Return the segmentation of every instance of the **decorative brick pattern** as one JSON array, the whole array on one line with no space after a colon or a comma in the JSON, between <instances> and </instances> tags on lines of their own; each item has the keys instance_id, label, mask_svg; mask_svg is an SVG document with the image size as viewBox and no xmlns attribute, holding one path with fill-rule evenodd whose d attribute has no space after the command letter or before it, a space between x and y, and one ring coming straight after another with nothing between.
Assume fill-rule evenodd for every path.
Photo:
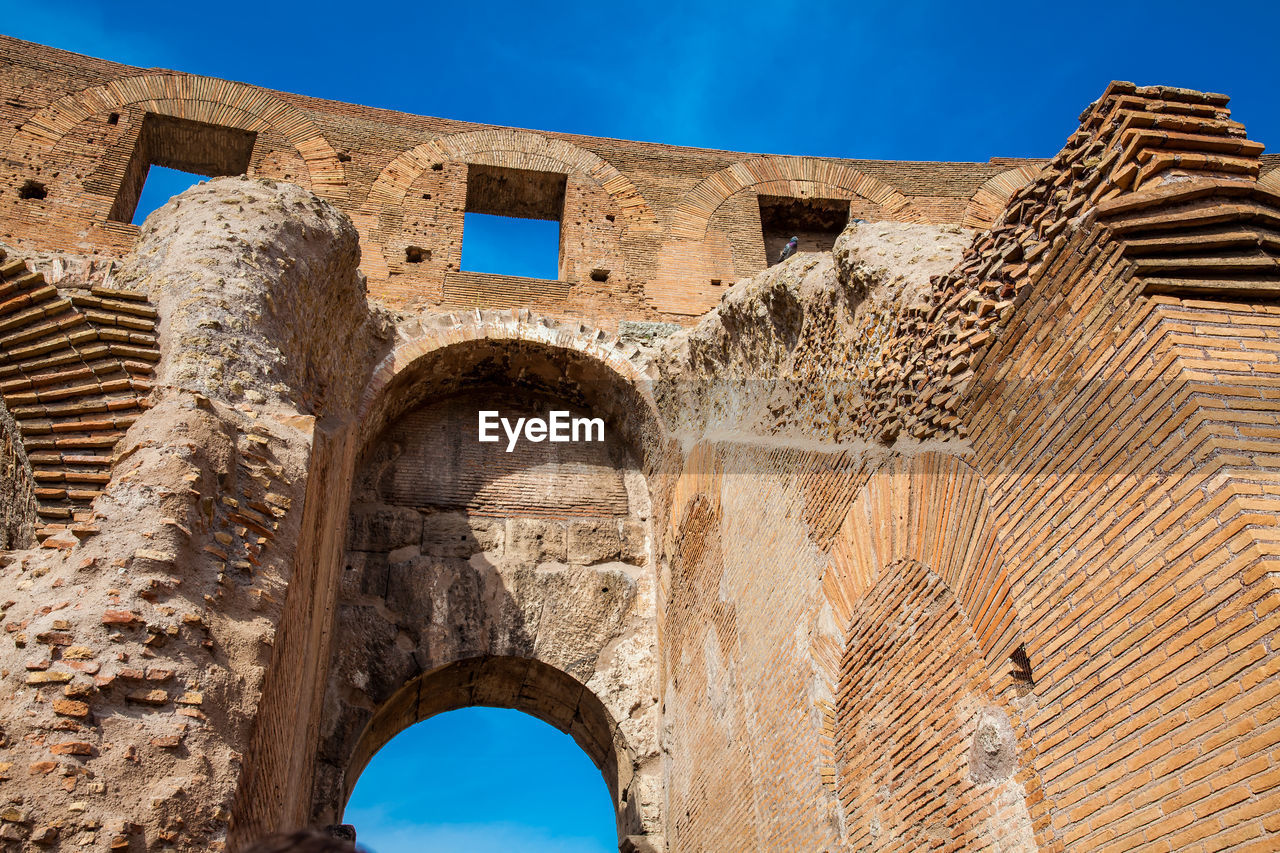
<instances>
[{"instance_id":1,"label":"decorative brick pattern","mask_svg":"<svg viewBox=\"0 0 1280 853\"><path fill-rule=\"evenodd\" d=\"M981 186L970 201L960 225L979 230L986 230L992 227L1005 210L1012 195L1037 177L1040 171L1040 167L1029 165L1013 168L990 179Z\"/></svg>"},{"instance_id":2,"label":"decorative brick pattern","mask_svg":"<svg viewBox=\"0 0 1280 853\"><path fill-rule=\"evenodd\" d=\"M863 198L880 209L883 218L910 220L909 201L900 191L871 176L841 164L808 157L758 157L741 162L708 177L685 195L671 213L671 238L696 241L704 239L711 216L730 198L748 189L755 189L759 194L797 197L847 197L831 194L833 190L842 190L849 195Z\"/></svg>"},{"instance_id":3,"label":"decorative brick pattern","mask_svg":"<svg viewBox=\"0 0 1280 853\"><path fill-rule=\"evenodd\" d=\"M26 164L40 159L80 123L94 117L135 106L153 113L210 124L256 131L278 130L301 155L308 168L310 188L323 198L338 199L345 197L347 183L344 166L313 123L303 114L263 90L224 80L180 74L161 74L122 78L65 96L36 113L18 128L9 157Z\"/></svg>"},{"instance_id":4,"label":"decorative brick pattern","mask_svg":"<svg viewBox=\"0 0 1280 853\"><path fill-rule=\"evenodd\" d=\"M939 577L956 597L956 605L971 621L968 627L986 660L990 681L1003 688L1009 657L1022 641L1023 629L1019 623L985 485L975 470L954 456L928 453L912 458L900 458L876 471L853 501L833 547L831 568L823 579L824 592L838 622L846 625L883 573L907 560L924 566Z\"/></svg>"},{"instance_id":5,"label":"decorative brick pattern","mask_svg":"<svg viewBox=\"0 0 1280 853\"><path fill-rule=\"evenodd\" d=\"M422 173L446 161L471 162L479 155L486 155L487 164L511 168L582 173L604 188L628 222L636 228L656 228L653 213L634 185L614 167L597 156L566 141L531 132L506 129L495 129L454 134L422 144L400 155L384 169L372 186L365 201L366 208L374 211L402 205L406 193Z\"/></svg>"}]
</instances>

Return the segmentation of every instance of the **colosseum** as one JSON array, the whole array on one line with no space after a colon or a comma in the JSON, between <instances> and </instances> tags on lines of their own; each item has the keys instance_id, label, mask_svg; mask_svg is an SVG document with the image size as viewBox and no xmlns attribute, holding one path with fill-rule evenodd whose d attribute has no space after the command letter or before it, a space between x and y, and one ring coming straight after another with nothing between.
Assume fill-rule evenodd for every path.
<instances>
[{"instance_id":1,"label":"colosseum","mask_svg":"<svg viewBox=\"0 0 1280 853\"><path fill-rule=\"evenodd\" d=\"M270 830L337 826L361 769L398 732L435 714L476 705L519 709L566 731L599 768L614 805L620 851L1048 850L1280 850L1280 164L1230 116L1225 95L1112 82L1052 159L960 163L871 161L745 154L479 125L327 101L167 70L141 69L0 38L0 849L235 852ZM556 279L530 279L461 269L465 213L555 220L561 231ZM556 411L604 422L603 442L479 442L476 417L489 409L532 420ZM150 166L210 177L132 225Z\"/></svg>"}]
</instances>

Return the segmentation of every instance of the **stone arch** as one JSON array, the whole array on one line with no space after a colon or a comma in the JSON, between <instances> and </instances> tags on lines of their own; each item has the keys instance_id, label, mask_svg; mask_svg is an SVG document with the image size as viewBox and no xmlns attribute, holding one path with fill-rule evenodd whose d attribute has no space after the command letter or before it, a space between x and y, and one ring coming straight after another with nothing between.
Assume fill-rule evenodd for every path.
<instances>
[{"instance_id":1,"label":"stone arch","mask_svg":"<svg viewBox=\"0 0 1280 853\"><path fill-rule=\"evenodd\" d=\"M440 366L439 361L450 351L458 352L467 345L524 345L560 354L573 364L578 379L597 384L598 390L615 392L629 441L643 457L655 452L661 443L662 428L652 393L653 368L642 364L639 346L622 344L613 336L584 324L541 317L522 309L509 311L479 310L459 314L451 313L412 319L397 327L394 344L372 372L359 406L358 421L362 426L363 441L369 441L391 419L419 400L410 389Z\"/></svg>"},{"instance_id":2,"label":"stone arch","mask_svg":"<svg viewBox=\"0 0 1280 853\"><path fill-rule=\"evenodd\" d=\"M598 156L567 141L528 131L499 128L446 135L421 144L401 154L383 169L370 189L361 211L371 212L403 203L406 191L424 171L443 161L468 161L479 155L490 155L487 165L542 171L558 165L566 170L585 174L604 188L634 225L656 225L651 209L634 184L609 163Z\"/></svg>"},{"instance_id":3,"label":"stone arch","mask_svg":"<svg viewBox=\"0 0 1280 853\"><path fill-rule=\"evenodd\" d=\"M559 299L584 298L584 287L570 297L572 286L588 284L591 269L604 269L615 289L625 290L631 262L622 247L623 235L657 231L657 222L647 202L632 182L599 156L565 140L521 130L493 129L450 134L425 142L397 156L378 176L353 220L366 239L362 268L376 283L381 296L392 303L410 305L437 303L449 306L467 305L487 283L470 280L461 273L464 223L471 167L489 167L526 173L553 173L567 176L563 190L558 279L570 286L558 289ZM485 303L511 298L511 287L483 296Z\"/></svg>"},{"instance_id":4,"label":"stone arch","mask_svg":"<svg viewBox=\"0 0 1280 853\"><path fill-rule=\"evenodd\" d=\"M407 321L396 330L396 341L373 376L359 409L361 428L352 438L352 471L329 661L320 714L309 821L333 823L368 758L398 730L431 714L475 704L515 708L546 720L573 735L601 769L614 797L620 840L638 849L660 848L662 802L657 727L655 575L649 542L650 501L640 459L658 427L643 372L632 359L635 351L585 326L544 321L521 311L491 311ZM486 408L500 396L519 406L545 399L605 417L609 444L592 451L551 451L546 444L520 446L513 454L458 438L455 423L475 431L475 408Z\"/></svg>"},{"instance_id":5,"label":"stone arch","mask_svg":"<svg viewBox=\"0 0 1280 853\"><path fill-rule=\"evenodd\" d=\"M891 567L905 560L921 563L946 583L969 620L995 684L1009 683L1011 655L1028 640L1018 614L997 536L995 521L985 486L979 474L969 464L951 455L931 452L914 457L898 457L875 472L855 498L834 543L830 566L823 579L824 596L838 625L846 626L856 607ZM830 673L839 668L834 658L826 662Z\"/></svg>"},{"instance_id":6,"label":"stone arch","mask_svg":"<svg viewBox=\"0 0 1280 853\"><path fill-rule=\"evenodd\" d=\"M890 218L909 220L915 215L907 197L895 188L852 167L837 162L809 157L764 156L742 161L709 176L684 195L667 217L668 229L658 257L656 274L646 288L647 299L661 312L696 316L714 307L724 292L723 287L742 276L759 272L763 249L755 245L761 235L725 234L710 227L718 211L742 193L804 198L846 198L862 200Z\"/></svg>"},{"instance_id":7,"label":"stone arch","mask_svg":"<svg viewBox=\"0 0 1280 853\"><path fill-rule=\"evenodd\" d=\"M987 180L975 193L967 206L961 222L962 227L984 230L990 229L1003 213L1013 195L1020 189L1034 180L1042 172L1042 166L1024 165L1007 170Z\"/></svg>"},{"instance_id":8,"label":"stone arch","mask_svg":"<svg viewBox=\"0 0 1280 853\"><path fill-rule=\"evenodd\" d=\"M534 659L504 656L487 656L460 660L423 673L406 684L374 712L360 733L345 768L338 816L353 792L357 780L375 754L404 729L442 713L476 706L512 709L527 713L570 735L600 770L615 806L620 842L630 839L633 846L648 834L640 791L634 787L636 755L614 715L591 689L560 669Z\"/></svg>"},{"instance_id":9,"label":"stone arch","mask_svg":"<svg viewBox=\"0 0 1280 853\"><path fill-rule=\"evenodd\" d=\"M347 179L344 165L316 125L299 110L266 91L238 83L199 76L172 74L154 74L120 78L64 96L36 113L19 127L14 138L15 158L31 162L37 152L51 150L66 134L87 118L131 106L179 118L258 131L273 129L281 133L299 153L307 167L313 193L332 201L341 201L347 198Z\"/></svg>"},{"instance_id":10,"label":"stone arch","mask_svg":"<svg viewBox=\"0 0 1280 853\"><path fill-rule=\"evenodd\" d=\"M703 241L711 217L727 199L743 190L764 188L785 195L820 195L824 188L837 188L866 199L882 208L888 213L900 216L909 212L909 200L899 190L854 168L832 161L809 157L788 157L764 156L737 163L706 178L686 194L677 204L672 215L669 239Z\"/></svg>"}]
</instances>

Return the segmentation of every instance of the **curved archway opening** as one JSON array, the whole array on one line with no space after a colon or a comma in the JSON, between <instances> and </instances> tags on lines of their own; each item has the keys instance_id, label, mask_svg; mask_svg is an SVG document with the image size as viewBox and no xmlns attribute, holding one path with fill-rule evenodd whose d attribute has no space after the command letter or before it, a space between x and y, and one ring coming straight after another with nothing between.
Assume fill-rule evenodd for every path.
<instances>
[{"instance_id":1,"label":"curved archway opening","mask_svg":"<svg viewBox=\"0 0 1280 853\"><path fill-rule=\"evenodd\" d=\"M643 375L597 332L524 321L502 314L469 326L442 329L433 334L419 329L420 339L401 346L385 361L367 392L361 409L361 452L366 454L391 423L424 404L464 392L495 388L557 400L600 416L642 468L651 469L663 446L663 430L652 395L651 379Z\"/></svg>"},{"instance_id":2,"label":"curved archway opening","mask_svg":"<svg viewBox=\"0 0 1280 853\"><path fill-rule=\"evenodd\" d=\"M375 853L408 853L423 850L466 850L473 853L519 850L535 853L610 853L617 848L612 802L607 786L590 757L558 728L519 711L485 707L469 707L440 714L406 728L380 749L362 772L344 812L343 821L356 827L361 844Z\"/></svg>"},{"instance_id":3,"label":"curved archway opening","mask_svg":"<svg viewBox=\"0 0 1280 853\"><path fill-rule=\"evenodd\" d=\"M578 751L591 762L596 779L602 779L608 801L612 804L617 846L623 847L646 834L644 781L638 770L638 761L617 718L597 693L563 670L529 657L485 655L455 661L410 679L374 711L360 715L364 722L344 755L330 756L328 784L321 780L328 797L338 800L321 822L328 822L345 813L350 823L361 814L351 812L354 791L372 763L396 738L419 724L463 709L486 708L521 712L571 737ZM429 766L424 771L447 780L448 769ZM534 780L545 770L528 766ZM366 802L355 801L357 810L370 808Z\"/></svg>"},{"instance_id":4,"label":"curved archway opening","mask_svg":"<svg viewBox=\"0 0 1280 853\"><path fill-rule=\"evenodd\" d=\"M570 735L596 766L613 802L619 848L645 850L661 825L660 762L657 746L658 703L654 668L656 583L649 544L651 507L641 459L657 423L641 377L620 350L583 329L479 317L474 327L408 328L365 395L358 457L353 477L312 793L312 824L336 823L367 762L393 737L424 720L469 706L508 708L534 716ZM526 433L521 441L485 441L478 433L478 418L491 410L513 419L553 418L558 411L604 426L589 439L553 444Z\"/></svg>"}]
</instances>

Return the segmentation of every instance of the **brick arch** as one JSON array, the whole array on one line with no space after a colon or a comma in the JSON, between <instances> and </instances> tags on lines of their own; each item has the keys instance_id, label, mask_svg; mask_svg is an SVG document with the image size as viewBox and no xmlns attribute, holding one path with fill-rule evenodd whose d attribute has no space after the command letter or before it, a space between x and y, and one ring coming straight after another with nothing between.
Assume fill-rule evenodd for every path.
<instances>
[{"instance_id":1,"label":"brick arch","mask_svg":"<svg viewBox=\"0 0 1280 853\"><path fill-rule=\"evenodd\" d=\"M845 165L817 158L764 156L737 163L708 177L687 193L675 206L669 234L670 239L700 241L705 238L709 221L716 211L731 197L744 190L765 186L766 190L786 194L818 194L834 187L871 201L895 216L906 215L910 209L909 200L899 190L877 179Z\"/></svg>"},{"instance_id":2,"label":"brick arch","mask_svg":"<svg viewBox=\"0 0 1280 853\"><path fill-rule=\"evenodd\" d=\"M966 208L961 224L963 227L985 230L991 228L1003 213L1013 195L1020 189L1031 182L1043 171L1042 167L1026 165L1010 169L989 179L975 192Z\"/></svg>"},{"instance_id":3,"label":"brick arch","mask_svg":"<svg viewBox=\"0 0 1280 853\"><path fill-rule=\"evenodd\" d=\"M657 226L651 209L634 184L613 166L595 154L566 141L527 131L507 129L495 129L449 134L421 144L401 154L385 167L372 186L361 210L367 214L402 204L408 190L423 172L442 161L471 162L484 155L485 164L546 172L550 166L558 166L569 172L584 174L601 186L618 205L622 215L632 227Z\"/></svg>"},{"instance_id":4,"label":"brick arch","mask_svg":"<svg viewBox=\"0 0 1280 853\"><path fill-rule=\"evenodd\" d=\"M1033 825L1045 812L1040 782L1034 770L1034 748L1016 698L987 667L981 643L955 591L936 573L918 560L902 558L886 566L870 591L856 605L846 631L832 718L834 768L843 813L846 849L1039 849Z\"/></svg>"},{"instance_id":5,"label":"brick arch","mask_svg":"<svg viewBox=\"0 0 1280 853\"><path fill-rule=\"evenodd\" d=\"M834 544L831 564L823 579L824 594L838 625L846 626L856 609L885 573L907 561L918 563L937 575L952 591L961 610L967 615L995 684L1007 683L1010 657L1024 637L996 533L996 525L983 480L971 466L949 454L927 453L911 458L898 457L877 471L854 499Z\"/></svg>"},{"instance_id":6,"label":"brick arch","mask_svg":"<svg viewBox=\"0 0 1280 853\"><path fill-rule=\"evenodd\" d=\"M430 670L405 684L373 713L354 742L343 769L340 810L350 798L359 777L375 754L403 730L437 715L471 707L494 707L522 711L551 725L570 736L599 769L610 792L616 814L620 843L636 843L646 840L646 828L655 828L660 820L653 805L645 803L636 783L635 754L614 714L590 688L562 670L534 658L493 655L456 661ZM317 810L316 818L332 820L336 815L326 815Z\"/></svg>"},{"instance_id":7,"label":"brick arch","mask_svg":"<svg viewBox=\"0 0 1280 853\"><path fill-rule=\"evenodd\" d=\"M653 368L641 366L638 346L621 344L615 337L581 323L553 320L523 310L479 310L458 314L445 314L403 322L396 330L395 343L373 371L360 403L358 416L364 442L370 440L405 407L407 391L447 357L471 345L489 344L499 347L527 346L541 349L574 366L579 376L612 387L628 405L614 412L624 423L629 441L641 455L659 452L663 433L652 392Z\"/></svg>"},{"instance_id":8,"label":"brick arch","mask_svg":"<svg viewBox=\"0 0 1280 853\"><path fill-rule=\"evenodd\" d=\"M340 201L347 197L346 169L317 126L302 112L264 90L237 83L193 75L153 74L118 79L65 96L32 115L18 130L13 140L16 158L30 161L37 152L51 150L66 134L83 121L94 116L132 106L179 118L258 131L273 129L281 133L298 152L307 166L313 192L326 199Z\"/></svg>"}]
</instances>

